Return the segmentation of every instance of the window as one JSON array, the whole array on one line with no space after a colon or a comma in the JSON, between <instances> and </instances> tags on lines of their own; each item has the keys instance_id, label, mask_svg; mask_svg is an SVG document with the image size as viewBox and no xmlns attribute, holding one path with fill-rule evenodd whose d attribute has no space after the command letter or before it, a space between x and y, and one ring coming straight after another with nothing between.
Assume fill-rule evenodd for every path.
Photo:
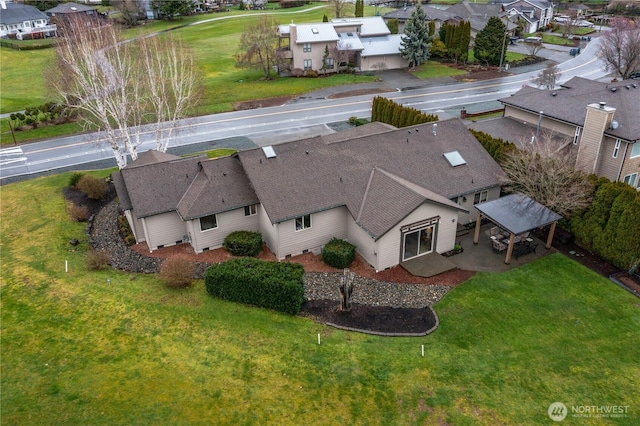
<instances>
[{"instance_id":1,"label":"window","mask_svg":"<svg viewBox=\"0 0 640 426\"><path fill-rule=\"evenodd\" d=\"M581 129L580 127L576 127L575 134L574 133L573 145L578 144L579 139L580 135Z\"/></svg>"},{"instance_id":2,"label":"window","mask_svg":"<svg viewBox=\"0 0 640 426\"><path fill-rule=\"evenodd\" d=\"M625 176L623 181L633 187L636 187L640 182L638 182L638 173L635 173Z\"/></svg>"},{"instance_id":3,"label":"window","mask_svg":"<svg viewBox=\"0 0 640 426\"><path fill-rule=\"evenodd\" d=\"M635 142L632 147L630 157L633 158L639 156L640 156L640 142Z\"/></svg>"},{"instance_id":4,"label":"window","mask_svg":"<svg viewBox=\"0 0 640 426\"><path fill-rule=\"evenodd\" d=\"M474 200L473 204L475 205L476 204L482 203L487 201L488 193L488 191L484 191L474 194Z\"/></svg>"},{"instance_id":5,"label":"window","mask_svg":"<svg viewBox=\"0 0 640 426\"><path fill-rule=\"evenodd\" d=\"M428 220L401 227L401 242L402 252L401 257L403 261L432 252L435 246L435 240L437 225L439 218L433 218Z\"/></svg>"},{"instance_id":6,"label":"window","mask_svg":"<svg viewBox=\"0 0 640 426\"><path fill-rule=\"evenodd\" d=\"M311 52L311 43L304 43L303 46L303 52Z\"/></svg>"},{"instance_id":7,"label":"window","mask_svg":"<svg viewBox=\"0 0 640 426\"><path fill-rule=\"evenodd\" d=\"M312 60L310 59L305 59L304 62L304 70L311 70L312 68Z\"/></svg>"},{"instance_id":8,"label":"window","mask_svg":"<svg viewBox=\"0 0 640 426\"><path fill-rule=\"evenodd\" d=\"M311 220L310 215L303 215L305 216L296 217L295 220L295 227L296 231L298 231L306 229L311 227Z\"/></svg>"},{"instance_id":9,"label":"window","mask_svg":"<svg viewBox=\"0 0 640 426\"><path fill-rule=\"evenodd\" d=\"M218 227L217 223L217 219L215 214L203 217L200 218L200 223L201 231L205 231L210 229L214 229Z\"/></svg>"},{"instance_id":10,"label":"window","mask_svg":"<svg viewBox=\"0 0 640 426\"><path fill-rule=\"evenodd\" d=\"M621 141L620 139L616 139L615 145L613 151L612 157L615 158L617 158L619 151L621 143Z\"/></svg>"},{"instance_id":11,"label":"window","mask_svg":"<svg viewBox=\"0 0 640 426\"><path fill-rule=\"evenodd\" d=\"M326 58L325 63L327 69L333 69L334 67L334 58Z\"/></svg>"},{"instance_id":12,"label":"window","mask_svg":"<svg viewBox=\"0 0 640 426\"><path fill-rule=\"evenodd\" d=\"M256 215L257 213L257 204L253 204L255 205L245 206L244 211L245 209L245 216L249 216Z\"/></svg>"}]
</instances>

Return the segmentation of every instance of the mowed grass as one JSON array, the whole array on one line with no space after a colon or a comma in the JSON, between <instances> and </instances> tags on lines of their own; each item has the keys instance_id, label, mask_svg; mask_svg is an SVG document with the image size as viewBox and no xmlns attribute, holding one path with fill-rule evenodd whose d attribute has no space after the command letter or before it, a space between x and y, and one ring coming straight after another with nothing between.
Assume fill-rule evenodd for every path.
<instances>
[{"instance_id":1,"label":"mowed grass","mask_svg":"<svg viewBox=\"0 0 640 426\"><path fill-rule=\"evenodd\" d=\"M3 186L0 230L2 355L0 412L3 424L37 425L46 424L154 424L338 424L548 424L547 407L556 400L571 405L629 405L627 417L620 419L567 419L567 424L636 424L640 415L636 386L640 379L640 304L637 298L562 255L555 254L505 274L479 274L453 290L435 307L441 324L433 334L420 338L386 338L339 331L304 319L209 298L201 281L188 290L168 290L154 276L113 271L88 272L83 265L87 246L84 224L69 221L62 195L69 173ZM77 248L68 244L73 237L82 241ZM94 175L107 176L107 170Z\"/></svg>"}]
</instances>

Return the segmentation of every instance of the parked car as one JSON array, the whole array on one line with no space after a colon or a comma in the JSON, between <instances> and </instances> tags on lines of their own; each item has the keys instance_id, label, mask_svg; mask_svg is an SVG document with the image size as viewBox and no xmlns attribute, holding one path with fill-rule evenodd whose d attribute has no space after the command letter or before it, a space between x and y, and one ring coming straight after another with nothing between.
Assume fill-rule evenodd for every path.
<instances>
[{"instance_id":1,"label":"parked car","mask_svg":"<svg viewBox=\"0 0 640 426\"><path fill-rule=\"evenodd\" d=\"M629 77L632 79L640 79L640 70L635 70L637 71L632 72Z\"/></svg>"}]
</instances>

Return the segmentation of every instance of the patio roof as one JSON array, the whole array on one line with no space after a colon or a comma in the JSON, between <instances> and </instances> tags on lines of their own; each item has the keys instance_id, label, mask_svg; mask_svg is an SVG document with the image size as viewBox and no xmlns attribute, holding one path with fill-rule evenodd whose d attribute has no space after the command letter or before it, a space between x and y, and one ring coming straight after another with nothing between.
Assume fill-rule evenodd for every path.
<instances>
[{"instance_id":1,"label":"patio roof","mask_svg":"<svg viewBox=\"0 0 640 426\"><path fill-rule=\"evenodd\" d=\"M478 211L500 227L516 235L538 228L546 226L561 219L561 216L530 198L521 194L511 194L486 203L478 204L475 206Z\"/></svg>"}]
</instances>

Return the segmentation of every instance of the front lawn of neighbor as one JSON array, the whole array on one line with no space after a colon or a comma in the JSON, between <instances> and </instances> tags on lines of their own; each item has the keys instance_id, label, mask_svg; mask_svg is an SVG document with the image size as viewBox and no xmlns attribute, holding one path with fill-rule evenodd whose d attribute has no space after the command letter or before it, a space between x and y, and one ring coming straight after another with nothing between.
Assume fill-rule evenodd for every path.
<instances>
[{"instance_id":1,"label":"front lawn of neighbor","mask_svg":"<svg viewBox=\"0 0 640 426\"><path fill-rule=\"evenodd\" d=\"M154 276L108 270L90 273L84 266L87 243L84 224L69 221L62 192L70 173L3 186L0 235L2 353L0 414L4 425L80 424L103 425L126 424L284 424L288 425L403 424L551 424L546 410L555 401L571 406L628 406L625 418L566 419L567 424L637 424L640 416L637 393L640 376L640 301L634 296L559 253L504 274L480 273L451 291L435 308L441 324L433 334L419 338L387 338L340 331L305 319L213 299L207 295L202 280L187 290L169 290ZM76 248L68 243L74 237L81 241ZM92 173L107 177L109 170Z\"/></svg>"}]
</instances>

